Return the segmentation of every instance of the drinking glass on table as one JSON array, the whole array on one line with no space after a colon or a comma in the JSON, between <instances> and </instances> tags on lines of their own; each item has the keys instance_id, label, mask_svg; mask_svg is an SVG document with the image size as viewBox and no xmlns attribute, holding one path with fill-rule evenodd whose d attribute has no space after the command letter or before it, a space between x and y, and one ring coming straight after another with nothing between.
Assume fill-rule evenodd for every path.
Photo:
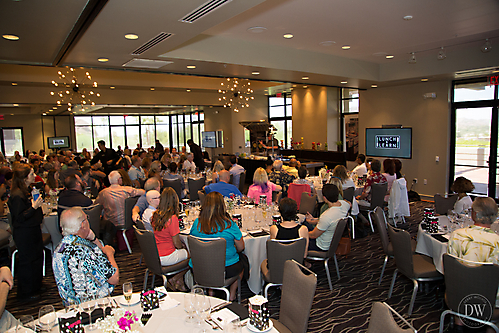
<instances>
[{"instance_id":1,"label":"drinking glass on table","mask_svg":"<svg viewBox=\"0 0 499 333\"><path fill-rule=\"evenodd\" d=\"M199 289L203 290L200 288L195 288L190 292L192 293L185 293L184 296L184 310L187 314L187 318L185 320L186 323L193 323L195 318L194 316L195 312L193 304L194 292L195 289Z\"/></svg>"},{"instance_id":2,"label":"drinking glass on table","mask_svg":"<svg viewBox=\"0 0 499 333\"><path fill-rule=\"evenodd\" d=\"M42 331L49 332L51 331L53 326L55 325L57 318L57 316L54 307L51 305L45 305L40 308L39 313L39 324L41 325Z\"/></svg>"},{"instance_id":3,"label":"drinking glass on table","mask_svg":"<svg viewBox=\"0 0 499 333\"><path fill-rule=\"evenodd\" d=\"M123 283L123 291L124 297L128 304L129 307L130 303L132 297L133 291L133 287L131 282L125 282L127 283Z\"/></svg>"},{"instance_id":4,"label":"drinking glass on table","mask_svg":"<svg viewBox=\"0 0 499 333\"><path fill-rule=\"evenodd\" d=\"M240 320L241 319L237 318L232 321L226 324L224 328L223 329L224 332L231 333L241 333L242 329L241 325Z\"/></svg>"},{"instance_id":5,"label":"drinking glass on table","mask_svg":"<svg viewBox=\"0 0 499 333\"><path fill-rule=\"evenodd\" d=\"M95 296L93 295L87 295L84 297L82 297L82 303L80 303L81 310L89 315L89 324L88 328L89 330L93 330L96 328L96 324L92 324L92 320L91 315L93 311L96 307L96 303Z\"/></svg>"},{"instance_id":6,"label":"drinking glass on table","mask_svg":"<svg viewBox=\"0 0 499 333\"><path fill-rule=\"evenodd\" d=\"M105 318L106 316L106 309L109 305L110 303L110 299L109 301L108 295L105 296L98 299L98 307L102 309L103 317L101 318Z\"/></svg>"},{"instance_id":7,"label":"drinking glass on table","mask_svg":"<svg viewBox=\"0 0 499 333\"><path fill-rule=\"evenodd\" d=\"M200 329L202 325L203 327L203 322L208 319L209 319L211 310L211 306L209 297L205 296L204 293L196 293L195 292L193 300L192 298L194 309L198 318L197 326L198 325ZM206 326L198 332L203 333L207 332Z\"/></svg>"},{"instance_id":8,"label":"drinking glass on table","mask_svg":"<svg viewBox=\"0 0 499 333\"><path fill-rule=\"evenodd\" d=\"M35 324L33 316L29 315L23 315L18 318L18 319L16 327L16 333L31 333L35 332Z\"/></svg>"}]
</instances>

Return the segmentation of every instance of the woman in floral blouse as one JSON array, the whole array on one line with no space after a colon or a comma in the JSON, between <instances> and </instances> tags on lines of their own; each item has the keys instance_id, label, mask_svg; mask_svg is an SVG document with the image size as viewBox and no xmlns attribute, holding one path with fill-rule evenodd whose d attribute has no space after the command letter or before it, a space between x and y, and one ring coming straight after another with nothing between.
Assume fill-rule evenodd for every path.
<instances>
[{"instance_id":1,"label":"woman in floral blouse","mask_svg":"<svg viewBox=\"0 0 499 333\"><path fill-rule=\"evenodd\" d=\"M380 173L381 169L381 162L376 159L372 159L370 166L371 172L368 177L365 184L362 194L356 197L358 201L359 205L370 206L371 196L371 186L374 184L387 183L387 179Z\"/></svg>"}]
</instances>

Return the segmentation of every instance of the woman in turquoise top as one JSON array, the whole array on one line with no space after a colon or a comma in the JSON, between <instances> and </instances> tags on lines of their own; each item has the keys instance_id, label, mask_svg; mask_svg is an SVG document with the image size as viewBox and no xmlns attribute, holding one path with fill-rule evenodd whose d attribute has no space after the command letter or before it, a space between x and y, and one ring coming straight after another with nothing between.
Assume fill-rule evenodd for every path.
<instances>
[{"instance_id":1,"label":"woman in turquoise top","mask_svg":"<svg viewBox=\"0 0 499 333\"><path fill-rule=\"evenodd\" d=\"M226 242L225 278L227 279L239 275L242 279L243 273L243 267L240 261L238 252L243 251L245 247L241 232L236 223L233 222L226 211L223 196L217 192L210 192L206 197L200 213L199 218L195 220L191 228L190 234L196 237L205 238L224 238ZM237 280L229 287L230 295L230 300L236 299L237 285Z\"/></svg>"}]
</instances>

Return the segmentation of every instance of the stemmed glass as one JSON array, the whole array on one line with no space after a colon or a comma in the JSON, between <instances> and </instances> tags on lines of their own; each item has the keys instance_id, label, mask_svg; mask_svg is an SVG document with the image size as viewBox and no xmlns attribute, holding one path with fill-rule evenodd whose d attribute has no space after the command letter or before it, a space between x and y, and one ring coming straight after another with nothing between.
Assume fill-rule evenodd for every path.
<instances>
[{"instance_id":1,"label":"stemmed glass","mask_svg":"<svg viewBox=\"0 0 499 333\"><path fill-rule=\"evenodd\" d=\"M51 305L45 305L40 308L39 313L39 324L40 324L43 331L50 332L52 328L55 324L57 319L57 316L54 307Z\"/></svg>"},{"instance_id":2,"label":"stemmed glass","mask_svg":"<svg viewBox=\"0 0 499 333\"><path fill-rule=\"evenodd\" d=\"M96 325L92 323L91 315L96 306L95 296L93 295L87 295L83 297L82 298L82 303L80 303L81 310L89 315L89 327L88 325L89 330L94 330L96 327Z\"/></svg>"},{"instance_id":3,"label":"stemmed glass","mask_svg":"<svg viewBox=\"0 0 499 333\"><path fill-rule=\"evenodd\" d=\"M103 315L102 318L105 318L106 316L106 309L109 305L110 304L110 300L109 300L107 295L103 297L101 297L98 301L98 305L102 310Z\"/></svg>"},{"instance_id":4,"label":"stemmed glass","mask_svg":"<svg viewBox=\"0 0 499 333\"><path fill-rule=\"evenodd\" d=\"M184 310L187 314L187 318L185 320L186 323L192 323L194 320L194 315L195 311L194 309L192 300L194 296L194 293L192 292L190 293L185 293L184 296Z\"/></svg>"},{"instance_id":5,"label":"stemmed glass","mask_svg":"<svg viewBox=\"0 0 499 333\"><path fill-rule=\"evenodd\" d=\"M16 333L30 333L35 332L35 325L33 316L29 315L23 315L19 317L16 327Z\"/></svg>"},{"instance_id":6,"label":"stemmed glass","mask_svg":"<svg viewBox=\"0 0 499 333\"><path fill-rule=\"evenodd\" d=\"M196 292L192 300L194 309L195 309L198 320L197 324L200 328L203 325L203 321L208 319L210 315L211 310L211 306L209 297L205 296L204 293L205 292L201 293ZM198 331L201 333L205 333L207 332L206 327Z\"/></svg>"},{"instance_id":7,"label":"stemmed glass","mask_svg":"<svg viewBox=\"0 0 499 333\"><path fill-rule=\"evenodd\" d=\"M133 291L133 287L131 282L127 282L123 284L123 291L124 297L128 304L129 307L130 303L132 296Z\"/></svg>"}]
</instances>

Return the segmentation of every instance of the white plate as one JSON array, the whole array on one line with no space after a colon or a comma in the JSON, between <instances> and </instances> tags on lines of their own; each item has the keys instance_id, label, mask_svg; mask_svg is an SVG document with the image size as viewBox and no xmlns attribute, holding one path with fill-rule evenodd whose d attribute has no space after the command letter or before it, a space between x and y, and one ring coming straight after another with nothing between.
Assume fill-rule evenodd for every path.
<instances>
[{"instance_id":1,"label":"white plate","mask_svg":"<svg viewBox=\"0 0 499 333\"><path fill-rule=\"evenodd\" d=\"M254 332L258 332L258 333L270 331L273 327L273 323L272 320L269 319L269 327L265 330L261 331L259 330L255 327L248 321L247 326L250 331Z\"/></svg>"},{"instance_id":2,"label":"white plate","mask_svg":"<svg viewBox=\"0 0 499 333\"><path fill-rule=\"evenodd\" d=\"M140 302L140 294L132 294L132 297L129 303L125 300L124 296L122 296L118 297L118 302L122 305L126 306L130 305L131 306L136 304Z\"/></svg>"}]
</instances>

